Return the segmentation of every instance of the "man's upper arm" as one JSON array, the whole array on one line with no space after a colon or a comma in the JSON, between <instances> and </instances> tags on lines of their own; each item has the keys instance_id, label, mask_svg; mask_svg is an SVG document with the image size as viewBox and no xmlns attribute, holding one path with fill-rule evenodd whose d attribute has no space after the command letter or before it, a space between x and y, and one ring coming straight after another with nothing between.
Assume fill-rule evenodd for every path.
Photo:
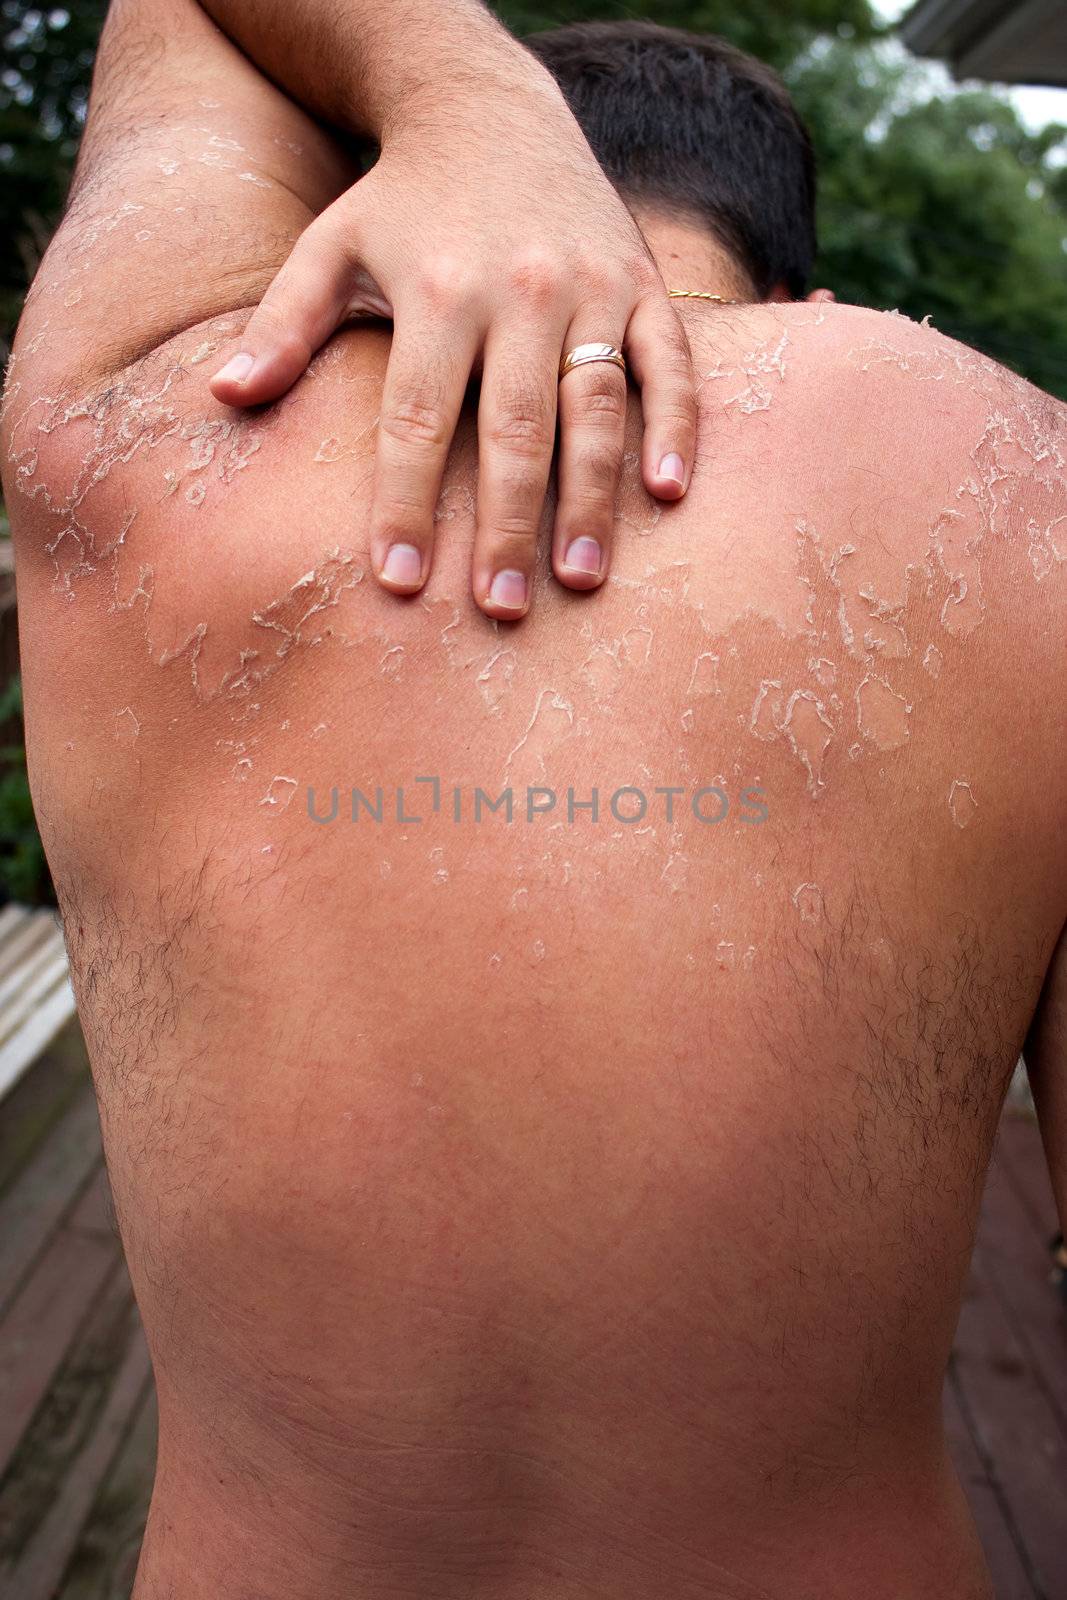
<instances>
[{"instance_id":1,"label":"man's upper arm","mask_svg":"<svg viewBox=\"0 0 1067 1600\"><path fill-rule=\"evenodd\" d=\"M29 297L15 349L12 383L31 378L39 390L87 386L125 367L181 330L216 314L256 304L303 228L357 176L336 142L258 73L192 0L114 0L101 40L86 131L68 208Z\"/></svg>"},{"instance_id":2,"label":"man's upper arm","mask_svg":"<svg viewBox=\"0 0 1067 1600\"><path fill-rule=\"evenodd\" d=\"M206 697L270 631L250 620L299 579L319 557L318 530L277 514L306 460L291 450L295 419L312 415L319 440L332 430L322 385L305 379L282 404L259 413L229 411L208 393L209 355L239 335L248 311L285 260L298 233L356 174L330 138L250 66L191 0L116 0L102 41L88 127L71 203L34 284L20 326L4 398L0 456L18 563L24 681L37 765L59 736L55 709L91 683L81 700L120 698L142 674L144 703L190 682ZM354 536L351 471L342 489L332 478L321 516L337 530L321 536L324 549ZM354 386L372 407L380 390L380 357L374 359L365 385L346 384L346 421L359 422Z\"/></svg>"}]
</instances>

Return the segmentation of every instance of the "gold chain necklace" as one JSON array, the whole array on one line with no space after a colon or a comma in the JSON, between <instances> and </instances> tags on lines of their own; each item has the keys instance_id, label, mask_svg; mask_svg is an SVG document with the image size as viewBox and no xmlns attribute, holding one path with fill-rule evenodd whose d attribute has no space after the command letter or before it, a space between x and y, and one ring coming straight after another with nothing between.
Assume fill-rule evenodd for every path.
<instances>
[{"instance_id":1,"label":"gold chain necklace","mask_svg":"<svg viewBox=\"0 0 1067 1600\"><path fill-rule=\"evenodd\" d=\"M703 300L723 305L734 304L740 304L737 300L728 299L717 294L704 291L695 291L680 289L668 289L669 298L683 298Z\"/></svg>"}]
</instances>

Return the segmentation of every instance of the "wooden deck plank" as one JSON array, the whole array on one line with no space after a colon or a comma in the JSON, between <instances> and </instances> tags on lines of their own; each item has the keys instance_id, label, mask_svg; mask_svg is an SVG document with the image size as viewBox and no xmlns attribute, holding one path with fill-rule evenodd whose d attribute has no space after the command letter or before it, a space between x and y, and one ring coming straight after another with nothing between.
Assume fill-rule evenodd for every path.
<instances>
[{"instance_id":1,"label":"wooden deck plank","mask_svg":"<svg viewBox=\"0 0 1067 1600\"><path fill-rule=\"evenodd\" d=\"M996 1162L1016 1190L1029 1214L1042 1246L1046 1248L1050 1239L1059 1229L1058 1215L1040 1132L1032 1118L1010 1113L1001 1118L997 1139Z\"/></svg>"},{"instance_id":2,"label":"wooden deck plank","mask_svg":"<svg viewBox=\"0 0 1067 1600\"><path fill-rule=\"evenodd\" d=\"M999 1300L1005 1316L1050 1401L1065 1439L1067 1435L1067 1306L1051 1285L1051 1260L1045 1243L1032 1225L1031 1215L1001 1164L996 1163L989 1172L979 1231L983 1262L990 1283Z\"/></svg>"},{"instance_id":3,"label":"wooden deck plank","mask_svg":"<svg viewBox=\"0 0 1067 1600\"><path fill-rule=\"evenodd\" d=\"M76 1013L75 1000L69 978L65 978L24 1020L21 1026L0 1048L0 1099L10 1091L43 1050L53 1041Z\"/></svg>"},{"instance_id":4,"label":"wooden deck plank","mask_svg":"<svg viewBox=\"0 0 1067 1600\"><path fill-rule=\"evenodd\" d=\"M64 1226L67 1230L117 1238L118 1234L109 1180L106 1169L102 1162L65 1219Z\"/></svg>"},{"instance_id":5,"label":"wooden deck plank","mask_svg":"<svg viewBox=\"0 0 1067 1600\"><path fill-rule=\"evenodd\" d=\"M980 1244L975 1253L956 1336L953 1364L958 1393L986 1472L996 1485L1010 1521L1023 1547L1025 1562L1040 1600L1053 1600L1067 1593L1067 1543L1062 1534L1067 1525L1067 1446L1048 1396L1027 1364L1027 1353L1016 1337L991 1286Z\"/></svg>"},{"instance_id":6,"label":"wooden deck plank","mask_svg":"<svg viewBox=\"0 0 1067 1600\"><path fill-rule=\"evenodd\" d=\"M89 1068L83 1039L77 1019L73 1019L0 1105L0 1200L27 1165L89 1080Z\"/></svg>"},{"instance_id":7,"label":"wooden deck plank","mask_svg":"<svg viewBox=\"0 0 1067 1600\"><path fill-rule=\"evenodd\" d=\"M0 987L0 1043L5 1050L30 1017L59 990L72 995L69 983L69 966L63 942L52 937L46 944L42 944Z\"/></svg>"},{"instance_id":8,"label":"wooden deck plank","mask_svg":"<svg viewBox=\"0 0 1067 1600\"><path fill-rule=\"evenodd\" d=\"M55 910L7 906L0 913L0 1099L14 1089L29 1068L75 1013L63 932Z\"/></svg>"},{"instance_id":9,"label":"wooden deck plank","mask_svg":"<svg viewBox=\"0 0 1067 1600\"><path fill-rule=\"evenodd\" d=\"M158 1429L158 1415L155 1391L150 1384L128 1435L102 1488L63 1577L57 1600L128 1600L135 1577L155 1469Z\"/></svg>"},{"instance_id":10,"label":"wooden deck plank","mask_svg":"<svg viewBox=\"0 0 1067 1600\"><path fill-rule=\"evenodd\" d=\"M0 1561L10 1562L19 1557L41 1524L62 1485L63 1475L82 1449L103 1406L129 1342L129 1324L134 1296L123 1261L117 1260L26 1431L0 1483Z\"/></svg>"},{"instance_id":11,"label":"wooden deck plank","mask_svg":"<svg viewBox=\"0 0 1067 1600\"><path fill-rule=\"evenodd\" d=\"M0 1330L9 1304L19 1284L92 1173L102 1162L98 1115L91 1085L87 1082L81 1086L69 1108L51 1132L38 1153L0 1200Z\"/></svg>"},{"instance_id":12,"label":"wooden deck plank","mask_svg":"<svg viewBox=\"0 0 1067 1600\"><path fill-rule=\"evenodd\" d=\"M121 1252L119 1242L84 1233L78 1234L59 1229L0 1322L0 1475L4 1472L72 1342Z\"/></svg>"},{"instance_id":13,"label":"wooden deck plank","mask_svg":"<svg viewBox=\"0 0 1067 1600\"><path fill-rule=\"evenodd\" d=\"M15 902L10 902L0 910L0 940L7 938L30 914L30 909Z\"/></svg>"},{"instance_id":14,"label":"wooden deck plank","mask_svg":"<svg viewBox=\"0 0 1067 1600\"><path fill-rule=\"evenodd\" d=\"M152 1376L148 1353L140 1327L131 1312L128 1320L129 1336L124 1357L91 1434L64 1477L47 1515L11 1571L11 1592L23 1600L53 1600L98 1491L124 1439Z\"/></svg>"},{"instance_id":15,"label":"wooden deck plank","mask_svg":"<svg viewBox=\"0 0 1067 1600\"><path fill-rule=\"evenodd\" d=\"M58 926L52 925L12 969L0 976L0 1039L7 1034L7 1014L19 1001L26 986L55 965L64 973L69 969L63 935Z\"/></svg>"},{"instance_id":16,"label":"wooden deck plank","mask_svg":"<svg viewBox=\"0 0 1067 1600\"><path fill-rule=\"evenodd\" d=\"M1024 1563L1016 1536L999 1493L980 1456L961 1405L954 1373L951 1369L944 1385L943 1414L949 1449L975 1522L993 1581L996 1600L1040 1600Z\"/></svg>"},{"instance_id":17,"label":"wooden deck plank","mask_svg":"<svg viewBox=\"0 0 1067 1600\"><path fill-rule=\"evenodd\" d=\"M23 960L43 944L48 943L59 929L55 913L46 911L31 911L25 915L0 943L0 984L15 970L21 966Z\"/></svg>"}]
</instances>

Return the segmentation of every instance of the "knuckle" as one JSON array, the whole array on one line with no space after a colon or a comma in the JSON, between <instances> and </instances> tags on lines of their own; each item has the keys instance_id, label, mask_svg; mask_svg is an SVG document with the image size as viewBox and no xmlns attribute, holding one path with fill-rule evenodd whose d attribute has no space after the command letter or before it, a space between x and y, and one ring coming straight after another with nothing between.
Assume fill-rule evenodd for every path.
<instances>
[{"instance_id":1,"label":"knuckle","mask_svg":"<svg viewBox=\"0 0 1067 1600\"><path fill-rule=\"evenodd\" d=\"M540 523L537 519L509 514L495 516L487 526L484 537L484 549L489 554L494 565L513 565L523 570L529 565L536 547Z\"/></svg>"},{"instance_id":2,"label":"knuckle","mask_svg":"<svg viewBox=\"0 0 1067 1600\"><path fill-rule=\"evenodd\" d=\"M585 445L579 452L575 460L576 493L581 499L602 502L605 498L612 499L621 470L623 457L622 449L603 443Z\"/></svg>"},{"instance_id":3,"label":"knuckle","mask_svg":"<svg viewBox=\"0 0 1067 1600\"><path fill-rule=\"evenodd\" d=\"M666 378L679 384L691 385L695 379L690 348L684 337L676 343L668 334L665 340L665 349L661 361L661 368Z\"/></svg>"},{"instance_id":4,"label":"knuckle","mask_svg":"<svg viewBox=\"0 0 1067 1600\"><path fill-rule=\"evenodd\" d=\"M299 236L290 255L290 263L303 265L309 269L318 268L325 259L343 252L345 241L344 232L339 222L326 211L312 221Z\"/></svg>"},{"instance_id":5,"label":"knuckle","mask_svg":"<svg viewBox=\"0 0 1067 1600\"><path fill-rule=\"evenodd\" d=\"M583 292L583 296L592 302L591 310L602 310L604 301L614 298L620 286L620 275L604 258L589 255L580 257L575 267L575 278Z\"/></svg>"},{"instance_id":6,"label":"knuckle","mask_svg":"<svg viewBox=\"0 0 1067 1600\"><path fill-rule=\"evenodd\" d=\"M246 332L252 339L266 335L275 352L285 361L306 367L315 353L310 341L295 328L291 317L280 308L263 303L254 317L255 329L250 322Z\"/></svg>"},{"instance_id":7,"label":"knuckle","mask_svg":"<svg viewBox=\"0 0 1067 1600\"><path fill-rule=\"evenodd\" d=\"M429 259L422 264L418 277L418 287L422 298L432 307L445 307L454 306L473 296L473 284L469 266L459 256L440 254Z\"/></svg>"},{"instance_id":8,"label":"knuckle","mask_svg":"<svg viewBox=\"0 0 1067 1600\"><path fill-rule=\"evenodd\" d=\"M630 275L630 279L638 293L651 294L655 292L662 293L664 286L659 269L646 251L641 251L634 263Z\"/></svg>"},{"instance_id":9,"label":"knuckle","mask_svg":"<svg viewBox=\"0 0 1067 1600\"><path fill-rule=\"evenodd\" d=\"M557 521L557 526L565 544L569 544L572 538L579 534L592 534L603 547L610 541L614 528L614 502L599 496L582 496L574 495L561 507Z\"/></svg>"},{"instance_id":10,"label":"knuckle","mask_svg":"<svg viewBox=\"0 0 1067 1600\"><path fill-rule=\"evenodd\" d=\"M627 393L625 379L616 368L599 370L594 366L582 393L576 401L583 421L599 427L621 428L625 421L627 410Z\"/></svg>"},{"instance_id":11,"label":"knuckle","mask_svg":"<svg viewBox=\"0 0 1067 1600\"><path fill-rule=\"evenodd\" d=\"M695 376L688 365L673 365L669 360L662 363L654 375L645 379L644 390L647 398L661 411L672 410L695 418L697 407L697 388Z\"/></svg>"},{"instance_id":12,"label":"knuckle","mask_svg":"<svg viewBox=\"0 0 1067 1600\"><path fill-rule=\"evenodd\" d=\"M690 375L692 368L691 348L686 330L673 310L669 310L664 317L657 316L651 330L661 348L658 359L662 367L665 363L668 371Z\"/></svg>"},{"instance_id":13,"label":"knuckle","mask_svg":"<svg viewBox=\"0 0 1067 1600\"><path fill-rule=\"evenodd\" d=\"M414 399L400 398L383 412L379 427L388 438L404 446L429 452L437 451L447 446L450 436L446 418L439 406Z\"/></svg>"},{"instance_id":14,"label":"knuckle","mask_svg":"<svg viewBox=\"0 0 1067 1600\"><path fill-rule=\"evenodd\" d=\"M563 281L563 273L559 262L549 251L538 247L528 247L515 255L511 260L508 273L509 286L514 295L536 306L548 303L555 299L561 290Z\"/></svg>"},{"instance_id":15,"label":"knuckle","mask_svg":"<svg viewBox=\"0 0 1067 1600\"><path fill-rule=\"evenodd\" d=\"M402 499L390 499L376 509L371 521L371 533L374 540L387 545L398 541L421 545L426 515L424 508L416 502Z\"/></svg>"},{"instance_id":16,"label":"knuckle","mask_svg":"<svg viewBox=\"0 0 1067 1600\"><path fill-rule=\"evenodd\" d=\"M523 470L520 463L518 468L495 474L492 485L493 499L497 508L523 526L536 522L545 491L544 474L533 469Z\"/></svg>"},{"instance_id":17,"label":"knuckle","mask_svg":"<svg viewBox=\"0 0 1067 1600\"><path fill-rule=\"evenodd\" d=\"M504 405L489 423L486 435L489 443L498 449L520 457L537 458L546 455L550 450L553 442L546 407L533 400L513 401Z\"/></svg>"},{"instance_id":18,"label":"knuckle","mask_svg":"<svg viewBox=\"0 0 1067 1600\"><path fill-rule=\"evenodd\" d=\"M695 431L697 419L697 409L695 396L690 403L688 397L673 396L668 398L661 397L651 403L650 409L654 414L658 426L670 430Z\"/></svg>"}]
</instances>

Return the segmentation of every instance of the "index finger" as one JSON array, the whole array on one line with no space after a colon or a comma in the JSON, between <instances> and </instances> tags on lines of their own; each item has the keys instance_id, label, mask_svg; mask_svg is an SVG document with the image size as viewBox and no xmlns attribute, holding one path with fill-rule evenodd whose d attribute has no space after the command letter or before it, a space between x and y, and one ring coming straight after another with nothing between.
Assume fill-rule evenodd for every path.
<instances>
[{"instance_id":1,"label":"index finger","mask_svg":"<svg viewBox=\"0 0 1067 1600\"><path fill-rule=\"evenodd\" d=\"M238 352L211 378L210 388L216 399L236 407L258 405L278 398L293 385L341 321L350 298L354 271L351 259L343 249L333 228L318 218L300 235L284 265L274 278L243 332Z\"/></svg>"}]
</instances>

